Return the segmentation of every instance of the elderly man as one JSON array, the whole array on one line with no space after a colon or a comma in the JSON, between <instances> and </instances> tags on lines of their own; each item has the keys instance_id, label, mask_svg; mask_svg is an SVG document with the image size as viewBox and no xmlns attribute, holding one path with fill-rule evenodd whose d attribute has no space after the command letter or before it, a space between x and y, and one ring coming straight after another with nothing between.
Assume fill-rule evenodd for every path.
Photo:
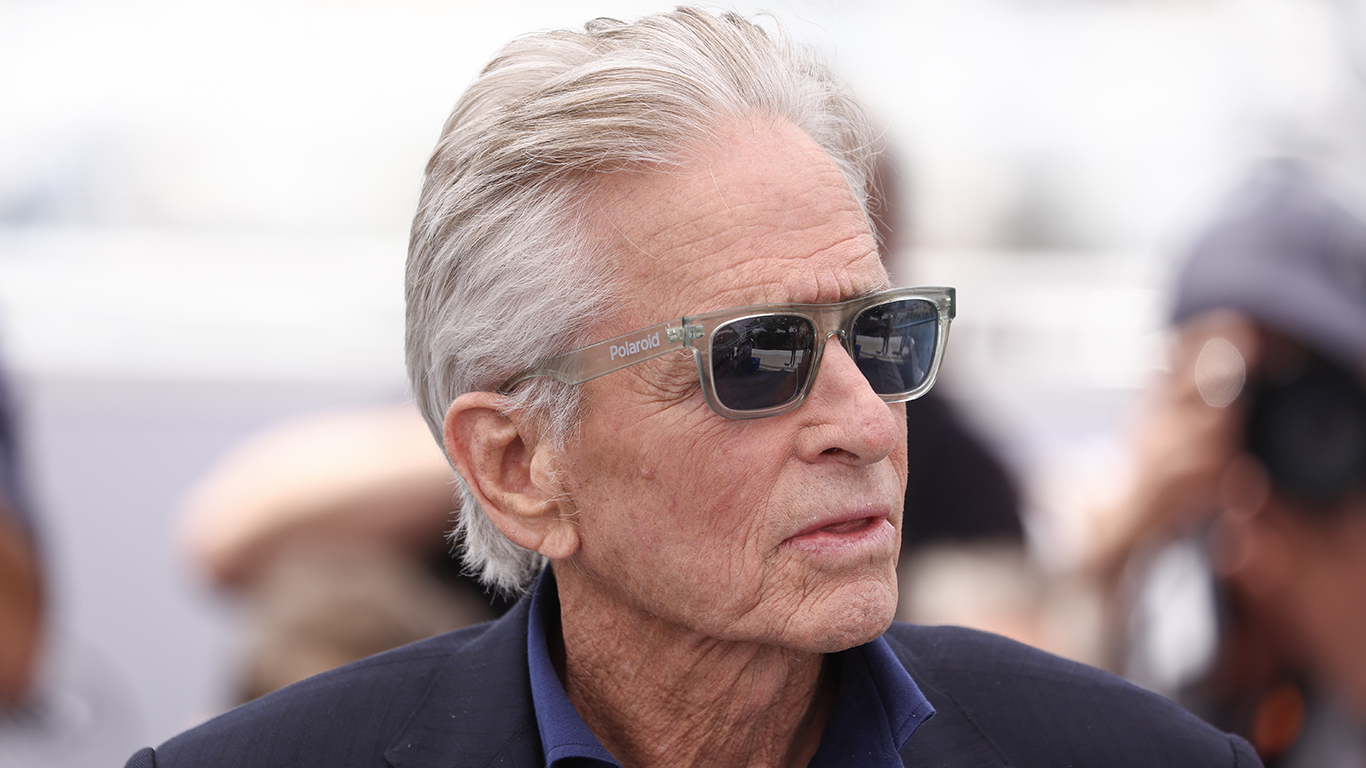
<instances>
[{"instance_id":1,"label":"elderly man","mask_svg":"<svg viewBox=\"0 0 1366 768\"><path fill-rule=\"evenodd\" d=\"M893 289L879 260L864 201L874 138L862 113L824 68L784 40L740 18L682 9L631 24L599 19L580 32L556 32L519 39L497 55L457 104L430 164L412 236L408 274L409 361L416 397L462 480L464 503L459 530L467 565L492 586L532 592L503 619L370 658L275 693L133 757L129 765L488 766L1258 765L1249 748L1156 697L1092 670L968 631L892 625L907 443L903 405L931 386L954 309L952 289Z\"/></svg>"}]
</instances>

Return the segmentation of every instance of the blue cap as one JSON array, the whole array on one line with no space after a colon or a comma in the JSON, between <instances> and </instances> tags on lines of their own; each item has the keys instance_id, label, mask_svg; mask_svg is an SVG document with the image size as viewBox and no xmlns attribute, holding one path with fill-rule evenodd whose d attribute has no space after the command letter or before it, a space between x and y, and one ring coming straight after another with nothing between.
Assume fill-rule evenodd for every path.
<instances>
[{"instance_id":1,"label":"blue cap","mask_svg":"<svg viewBox=\"0 0 1366 768\"><path fill-rule=\"evenodd\" d=\"M1355 370L1366 368L1366 224L1331 194L1326 182L1302 164L1291 160L1277 160L1260 165L1246 182L1239 186L1190 250L1179 277L1173 316L1177 323L1207 311L1232 308L1295 339Z\"/></svg>"}]
</instances>

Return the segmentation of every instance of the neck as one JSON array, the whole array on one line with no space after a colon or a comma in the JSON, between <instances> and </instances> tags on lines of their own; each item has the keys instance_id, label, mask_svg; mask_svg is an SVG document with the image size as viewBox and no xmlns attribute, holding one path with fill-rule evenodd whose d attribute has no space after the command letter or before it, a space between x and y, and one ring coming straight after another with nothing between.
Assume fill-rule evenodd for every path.
<instances>
[{"instance_id":1,"label":"neck","mask_svg":"<svg viewBox=\"0 0 1366 768\"><path fill-rule=\"evenodd\" d=\"M836 682L825 668L823 655L756 643L716 640L648 615L634 614L594 598L571 579L560 580L561 633L549 632L552 658L572 704L598 739L623 765L639 768L658 766L806 766L815 753L834 702Z\"/></svg>"}]
</instances>

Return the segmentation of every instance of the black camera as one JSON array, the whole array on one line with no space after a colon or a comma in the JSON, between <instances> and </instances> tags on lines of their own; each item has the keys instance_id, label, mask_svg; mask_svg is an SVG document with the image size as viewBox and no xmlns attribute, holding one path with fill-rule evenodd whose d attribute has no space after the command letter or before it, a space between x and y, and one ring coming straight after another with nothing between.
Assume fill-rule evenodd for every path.
<instances>
[{"instance_id":1,"label":"black camera","mask_svg":"<svg viewBox=\"0 0 1366 768\"><path fill-rule=\"evenodd\" d=\"M1246 440L1248 450L1263 463L1274 487L1288 495L1322 508L1366 483L1366 390L1357 374L1321 356L1311 355L1289 375L1261 380L1254 385L1248 420Z\"/></svg>"}]
</instances>

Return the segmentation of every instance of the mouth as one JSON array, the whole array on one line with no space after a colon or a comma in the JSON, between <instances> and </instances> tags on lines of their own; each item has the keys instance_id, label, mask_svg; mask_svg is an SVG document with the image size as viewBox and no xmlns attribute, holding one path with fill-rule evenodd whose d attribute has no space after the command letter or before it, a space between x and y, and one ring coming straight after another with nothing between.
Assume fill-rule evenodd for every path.
<instances>
[{"instance_id":1,"label":"mouth","mask_svg":"<svg viewBox=\"0 0 1366 768\"><path fill-rule=\"evenodd\" d=\"M798 538L811 535L825 533L837 535L842 535L857 532L873 524L876 520L883 519L883 516L864 516L827 523L819 522L797 533L793 538Z\"/></svg>"},{"instance_id":2,"label":"mouth","mask_svg":"<svg viewBox=\"0 0 1366 768\"><path fill-rule=\"evenodd\" d=\"M886 513L869 514L865 512L860 514L850 514L819 520L804 528L784 541L784 545L806 550L819 551L878 545L882 543L894 541L895 531Z\"/></svg>"}]
</instances>

